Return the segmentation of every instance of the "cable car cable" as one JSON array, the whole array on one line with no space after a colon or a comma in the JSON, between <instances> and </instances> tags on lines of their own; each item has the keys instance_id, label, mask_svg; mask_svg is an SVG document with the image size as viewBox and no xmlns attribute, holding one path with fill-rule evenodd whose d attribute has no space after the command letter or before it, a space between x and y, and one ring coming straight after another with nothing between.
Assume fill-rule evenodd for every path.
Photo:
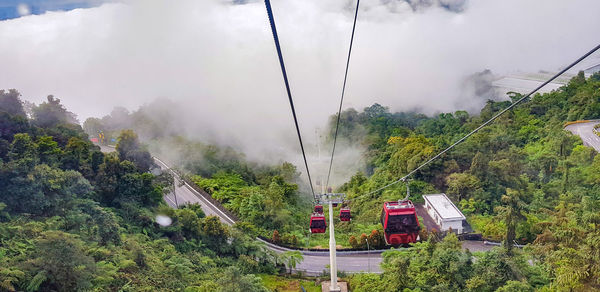
<instances>
[{"instance_id":1,"label":"cable car cable","mask_svg":"<svg viewBox=\"0 0 600 292\"><path fill-rule=\"evenodd\" d=\"M326 183L326 190L328 186L329 188L329 183L332 167L336 146L338 131L340 120L345 91L347 80L348 71L351 54L352 47L357 19L359 8L360 0L357 0L356 8L355 13L352 31L350 43L348 53L343 84L342 90L339 107L338 111L335 131L333 145L329 167Z\"/></svg>"},{"instance_id":2,"label":"cable car cable","mask_svg":"<svg viewBox=\"0 0 600 292\"><path fill-rule=\"evenodd\" d=\"M401 181L404 181L416 172L453 148L484 127L488 125L501 115L508 111L529 97L543 87L564 73L595 52L600 49L600 45L597 46L579 58L568 66L533 90L529 93L510 105L506 108L498 113L475 129L448 147L439 153L416 168L411 171L406 175L399 179L389 184L363 195L366 196L375 193L393 185ZM407 196L404 200L408 199Z\"/></svg>"},{"instance_id":3,"label":"cable car cable","mask_svg":"<svg viewBox=\"0 0 600 292\"><path fill-rule=\"evenodd\" d=\"M316 199L316 197L313 186L305 152L297 118L293 101L290 88L286 71L278 37L274 19L271 7L269 0L265 0L265 4L274 40L285 85L294 121L298 138L302 153L312 194L314 199Z\"/></svg>"}]
</instances>

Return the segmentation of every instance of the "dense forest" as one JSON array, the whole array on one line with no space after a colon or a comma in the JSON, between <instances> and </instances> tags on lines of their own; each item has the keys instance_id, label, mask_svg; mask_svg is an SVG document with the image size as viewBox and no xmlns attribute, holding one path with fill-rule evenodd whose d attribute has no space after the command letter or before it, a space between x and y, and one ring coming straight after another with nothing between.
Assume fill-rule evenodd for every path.
<instances>
[{"instance_id":1,"label":"dense forest","mask_svg":"<svg viewBox=\"0 0 600 292\"><path fill-rule=\"evenodd\" d=\"M453 235L438 243L432 237L427 242L419 243L412 249L385 252L382 275L360 275L355 277L354 291L600 291L600 165L600 156L591 148L582 145L581 139L563 129L565 122L600 118L600 73L586 79L581 72L565 86L548 94L538 94L509 112L415 175L409 182L412 201L422 201L421 194L443 191L463 210L474 229L486 238L503 241L503 247L489 252L472 254L461 249ZM385 107L374 105L361 112L346 110L342 116L344 138L366 142L370 161L365 173L360 172L340 188L351 197L356 221L375 224L381 201L401 198L407 186L400 183L382 192L364 196L370 191L394 181L469 132L520 97L512 93L512 101L488 102L478 115L471 116L465 112L444 113L430 119L418 115L406 121L407 114L391 114ZM527 244L522 250L513 248L513 243ZM368 132L367 137L355 137L356 133Z\"/></svg>"},{"instance_id":2,"label":"dense forest","mask_svg":"<svg viewBox=\"0 0 600 292\"><path fill-rule=\"evenodd\" d=\"M273 253L252 238L260 235L285 245L317 247L327 245L327 235L307 237L307 221L312 205L297 167L287 162L269 166L251 161L233 148L208 144L184 137L165 122L173 113L166 110L157 116L159 105L149 104L132 113L119 108L102 119L90 118L80 128L75 117L53 97L38 106L23 107L18 92L11 90L0 93L0 159L0 290L117 290L263 291L272 277L301 260L297 255ZM535 95L422 170L408 182L412 200L420 203L422 194L445 192L460 207L475 231L487 239L503 242L503 246L488 252L472 252L463 249L459 240L452 234L443 238L422 230L421 242L407 248L383 252L382 274L359 274L347 276L353 291L600 291L600 188L600 157L593 149L583 146L580 138L564 130L564 124L569 121L600 118L600 74L586 78L581 73L557 91ZM348 194L353 214L353 222L335 222L338 245L361 249L367 240L373 248L383 247L379 214L382 201L402 198L407 190L404 182L367 196L369 192L398 179L521 97L512 92L508 101L488 101L478 115L460 111L430 117L414 112L391 113L388 108L377 103L360 111L348 109L341 114L340 139L363 146L366 165L337 190ZM160 198L173 188L173 177L157 171L148 151L159 154L164 147L179 155L164 157L200 188L205 190L241 219L233 228L221 224L217 218L205 216L199 206L191 205L176 210L168 208ZM102 130L117 150L106 154L88 140ZM163 227L155 222L157 214L171 218L171 224ZM330 139L334 130L334 115L329 122Z\"/></svg>"},{"instance_id":3,"label":"dense forest","mask_svg":"<svg viewBox=\"0 0 600 292\"><path fill-rule=\"evenodd\" d=\"M294 246L308 246L308 229L306 225L306 217L312 207L312 199L307 196L309 188L300 178L300 173L295 165L285 161L275 165L268 165L247 159L244 154L231 147L205 143L188 137L175 130L185 128L177 117L178 106L167 100L160 99L141 107L136 111L130 112L122 108L115 108L110 114L100 118L89 118L83 124L84 129L92 138L103 132L108 143L126 129L133 129L148 146L149 150L179 171L192 182L209 193L242 220L240 224L248 234L261 236L279 243ZM327 246L328 236L320 235L311 239L311 246Z\"/></svg>"},{"instance_id":4,"label":"dense forest","mask_svg":"<svg viewBox=\"0 0 600 292\"><path fill-rule=\"evenodd\" d=\"M167 207L161 196L173 188L173 177L157 170L152 159L133 131L121 131L117 138L116 151L105 153L91 143L89 137L77 123L75 115L64 108L59 99L49 96L46 102L25 110L19 94L16 90L0 91L0 291L268 291L259 276L274 275L286 270L284 265L293 265L302 257L293 253L275 254L243 232L243 228L231 228L223 224L215 217L206 217L199 205L189 205L176 210Z\"/></svg>"},{"instance_id":5,"label":"dense forest","mask_svg":"<svg viewBox=\"0 0 600 292\"><path fill-rule=\"evenodd\" d=\"M422 194L444 192L462 209L474 230L487 239L504 242L504 247L484 253L463 251L454 236L442 239L424 232L420 235L424 241L409 249L384 252L383 275L363 274L352 276L350 281L355 291L587 291L600 289L600 236L598 232L600 199L599 179L600 159L593 149L583 146L580 138L563 130L566 121L600 118L600 74L586 78L580 73L565 86L551 93L537 94L500 118L433 163L418 172L409 182L412 200L420 203ZM512 92L508 101L489 101L476 116L463 111L428 117L417 112L391 113L387 107L375 104L360 111L349 109L342 112L340 135L348 143L359 143L364 147L365 167L337 190L348 193L353 214L353 222L336 222L337 242L347 247L366 248L365 239L374 247L383 247L378 219L381 201L398 199L404 196L406 184L399 183L381 192L365 196L369 192L396 180L464 135L522 96ZM244 156L232 149L195 142L170 134L157 134L145 128L146 123L138 123L140 132L153 133L153 138L170 142L169 147L185 154L186 160L176 162L194 181L240 217L245 228L284 244L315 247L327 245L327 237L315 235L308 242L306 223L311 207L298 189L298 170L291 164L268 167L247 161ZM135 120L145 121L150 117L142 109L129 115L130 126L137 129ZM328 125L332 136L335 116ZM522 249L513 248L514 243L527 245ZM115 120L105 116L104 121Z\"/></svg>"}]
</instances>

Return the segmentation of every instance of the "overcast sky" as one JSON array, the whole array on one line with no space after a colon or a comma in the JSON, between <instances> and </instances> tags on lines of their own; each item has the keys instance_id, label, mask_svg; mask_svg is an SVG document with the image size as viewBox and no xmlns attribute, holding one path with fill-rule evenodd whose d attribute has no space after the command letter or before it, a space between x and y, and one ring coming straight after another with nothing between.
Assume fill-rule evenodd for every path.
<instances>
[{"instance_id":1,"label":"overcast sky","mask_svg":"<svg viewBox=\"0 0 600 292\"><path fill-rule=\"evenodd\" d=\"M0 21L0 89L17 88L25 99L39 103L49 94L55 95L83 121L86 117L106 115L116 105L133 109L158 97L166 97L185 104L188 111L180 115L189 126L189 131L210 135L217 140L241 144L252 144L262 150L271 148L282 140L296 142L288 104L263 1L250 1L194 0L166 1L130 0L102 4L94 0L95 7L51 12ZM361 108L378 102L397 111L417 108L427 113L465 109L476 110L484 102L462 87L465 76L486 69L498 74L520 71L557 70L599 43L600 0L483 0L473 1L451 0L362 0L350 68L345 107ZM337 108L352 23L354 0L276 0L272 3L291 86L303 132L309 142L315 131Z\"/></svg>"}]
</instances>

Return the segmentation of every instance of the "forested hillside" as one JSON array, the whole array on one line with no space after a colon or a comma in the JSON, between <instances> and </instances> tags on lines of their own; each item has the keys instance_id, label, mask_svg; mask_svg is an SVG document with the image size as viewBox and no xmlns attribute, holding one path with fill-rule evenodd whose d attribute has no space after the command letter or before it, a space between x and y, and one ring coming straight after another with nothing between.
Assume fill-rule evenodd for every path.
<instances>
[{"instance_id":1,"label":"forested hillside","mask_svg":"<svg viewBox=\"0 0 600 292\"><path fill-rule=\"evenodd\" d=\"M0 91L0 291L184 291L266 291L259 278L252 273L278 273L286 262L286 255L274 254L242 232L224 225L215 217L206 217L199 206L192 205L176 210L168 208L162 201L162 195L173 187L173 178L166 174L155 175L148 171L154 167L150 154L142 147L134 131L124 131L118 137L115 152L106 154L89 142L88 136L76 122L76 117L62 106L59 99L49 96L47 102L34 106L26 113L17 90ZM157 215L163 216L163 226L156 223Z\"/></svg>"},{"instance_id":2,"label":"forested hillside","mask_svg":"<svg viewBox=\"0 0 600 292\"><path fill-rule=\"evenodd\" d=\"M103 132L109 141L124 129L133 128L149 146L150 151L182 172L191 181L210 194L241 219L240 225L246 233L272 239L275 232L275 242L291 245L304 246L308 244L308 230L306 226L306 219L312 207L312 200L308 195L308 186L300 180L300 173L294 165L286 161L276 165L269 165L249 160L241 153L232 147L208 144L186 136L176 129L181 129L180 120L176 118L178 106L167 100L159 99L132 112L117 107L110 114L100 118L88 118L82 126L90 136L96 136L99 131ZM326 246L328 237L323 235L312 239L312 245ZM300 186L306 189L299 190Z\"/></svg>"},{"instance_id":3,"label":"forested hillside","mask_svg":"<svg viewBox=\"0 0 600 292\"><path fill-rule=\"evenodd\" d=\"M422 232L421 237L425 242L418 243L411 249L384 252L383 275L369 274L351 276L353 291L591 291L600 289L600 234L598 230L600 199L600 158L593 149L583 146L580 138L562 129L567 121L600 118L600 74L586 79L581 73L565 86L551 93L537 94L417 173L409 182L412 200L420 203L422 194L444 192L459 206L476 232L482 233L485 238L504 242L504 247L483 253L463 251L455 237L449 236L440 242L438 237ZM340 138L364 146L366 166L336 190L348 193L353 214L353 222L336 222L337 243L348 247L366 248L366 240L372 248L383 247L379 217L382 201L404 198L406 184L399 183L383 191L366 196L369 192L394 181L460 138L509 105L511 101L489 101L477 115L461 111L429 117L418 113L392 113L384 106L376 104L361 111L349 109L341 113ZM125 116L131 127L144 133L151 133L152 140L179 154L172 162L190 175L192 180L241 218L240 228L249 234L262 235L286 244L301 246L326 246L327 235L314 235L309 240L306 228L311 208L304 190L299 190L298 170L291 164L265 166L250 162L234 149L205 144L187 139L169 130L153 133L147 126L161 122L146 123L154 116L141 109ZM119 119L108 116L102 119L88 120L85 124L117 132L123 127L103 124ZM524 249L513 248L514 243L527 245ZM517 94L511 94L513 101L521 97ZM329 129L334 131L332 118Z\"/></svg>"},{"instance_id":4,"label":"forested hillside","mask_svg":"<svg viewBox=\"0 0 600 292\"><path fill-rule=\"evenodd\" d=\"M600 118L600 75L596 74L586 80L582 73L559 90L545 94L538 94L501 117L429 166L418 172L409 183L412 200L419 201L422 194L444 191L462 209L475 229L487 238L504 242L504 248L476 256L462 251L451 237L436 245L432 241L416 245L414 250L387 252L384 262L385 273L380 276L357 276L363 291L436 291L531 291L592 291L600 289L600 158L592 148L583 146L580 138L562 129L566 121ZM360 172L341 188L351 199L356 221L376 224L381 201L402 199L406 191L402 182L381 192L365 196L370 191L387 184L402 176L475 128L511 102L489 102L478 115L471 116L465 112L445 113L430 119L421 117L418 123L405 121L402 114L390 114L385 106L375 105L360 113L350 110L342 114L345 138L367 143L370 161L366 173ZM522 251L511 248L514 242L527 245ZM365 132L366 136L356 137L355 133ZM521 96L513 94L513 101Z\"/></svg>"}]
</instances>

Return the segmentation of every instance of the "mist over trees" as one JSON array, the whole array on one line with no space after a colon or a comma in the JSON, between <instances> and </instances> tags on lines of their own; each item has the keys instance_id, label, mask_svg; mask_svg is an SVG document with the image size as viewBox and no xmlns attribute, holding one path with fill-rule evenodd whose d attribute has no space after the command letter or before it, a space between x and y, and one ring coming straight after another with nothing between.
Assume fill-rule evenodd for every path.
<instances>
[{"instance_id":1,"label":"mist over trees","mask_svg":"<svg viewBox=\"0 0 600 292\"><path fill-rule=\"evenodd\" d=\"M147 172L154 163L151 156L148 151L141 147L140 142L136 133L131 130L122 131L117 140L116 152L117 151L121 160L128 160L133 162L139 170L143 172Z\"/></svg>"},{"instance_id":2,"label":"mist over trees","mask_svg":"<svg viewBox=\"0 0 600 292\"><path fill-rule=\"evenodd\" d=\"M74 113L67 111L65 107L60 103L60 99L56 98L50 94L47 98L47 101L40 104L32 108L33 114L33 120L35 124L41 127L50 128L58 124L79 124Z\"/></svg>"},{"instance_id":3,"label":"mist over trees","mask_svg":"<svg viewBox=\"0 0 600 292\"><path fill-rule=\"evenodd\" d=\"M54 98L28 119L17 91L4 91L0 103L0 124L5 125L0 136L0 251L0 281L4 290L73 290L107 286L117 290L133 280L140 286L174 290L192 287L201 291L226 289L249 291L265 291L256 273L275 274L293 266L299 258L291 255L278 256L253 240L253 236L262 236L279 244L316 247L326 245L326 236L306 237L306 224L312 205L303 198L298 169L291 163L267 166L247 161L243 153L174 135L168 127L146 132L169 150L183 155L168 157L187 173L190 182L205 190L241 219L233 228L222 225L216 217L207 217L198 205L170 210L161 197L172 188L172 177L149 173L155 166L138 133L119 124L104 125L112 118L86 120L86 131L115 133L116 152L101 153L80 126L69 122L73 116ZM465 214L474 230L488 239L503 242L503 246L488 252L466 252L453 234L441 239L436 231L421 230L421 240L410 249L395 250L383 253L382 274L359 274L348 277L353 291L592 291L599 289L598 226L600 156L592 149L582 145L581 139L563 129L565 121L599 118L600 77L579 75L557 91L536 95L419 172L408 182L412 200L419 203L421 194L446 192ZM338 244L358 249L384 247L379 218L381 202L404 197L406 185L402 182L367 198L363 194L394 181L443 149L511 103L489 100L477 116L461 111L429 117L418 113L393 113L378 103L359 111L350 108L341 115L340 140L365 145L367 166L337 190L349 195L353 222L335 222ZM116 111L127 127L144 129L149 113ZM173 219L170 226L160 226L153 221L157 213ZM326 133L333 134L333 116ZM54 121L41 124L36 118ZM514 247L515 243L526 245L523 249Z\"/></svg>"},{"instance_id":4,"label":"mist over trees","mask_svg":"<svg viewBox=\"0 0 600 292\"><path fill-rule=\"evenodd\" d=\"M304 225L304 211L309 209L310 200L306 193L308 186L301 181L300 174L295 165L285 161L272 165L249 161L244 154L231 147L214 145L186 137L181 129L172 126L178 119L173 117L178 106L167 100L159 99L132 112L117 107L108 115L101 118L89 118L84 123L84 128L91 136L100 131L108 137L116 137L118 157L134 162L140 171L148 167L144 162L151 159L145 150L138 151L141 141L145 141L154 155L167 162L189 176L189 182L194 183L206 191L244 221L244 227L252 234L269 238L274 231L282 232L284 243L297 243L306 237Z\"/></svg>"},{"instance_id":5,"label":"mist over trees","mask_svg":"<svg viewBox=\"0 0 600 292\"><path fill-rule=\"evenodd\" d=\"M7 91L3 90L0 90L0 108L2 108L4 113L11 115L16 116L26 117L26 115L22 105L22 102L20 98L21 94L15 89L11 89Z\"/></svg>"},{"instance_id":6,"label":"mist over trees","mask_svg":"<svg viewBox=\"0 0 600 292\"><path fill-rule=\"evenodd\" d=\"M175 135L184 135L187 128L179 116L181 113L181 106L168 99L160 98L142 106L138 110L131 112L125 108L121 107L115 107L109 114L99 118L91 117L84 121L83 126L84 130L91 136L95 137L99 131L103 131L110 142L111 138L116 139L122 130L130 129L135 131L142 141L149 141Z\"/></svg>"},{"instance_id":7,"label":"mist over trees","mask_svg":"<svg viewBox=\"0 0 600 292\"><path fill-rule=\"evenodd\" d=\"M221 224L218 218L205 216L200 207L192 205L173 210L164 204L163 195L173 187L173 176L155 175L147 171L155 167L150 156L133 131L124 131L118 138L117 151L103 154L75 122L75 117L55 98L49 96L48 101L34 107L32 118L27 118L18 91L10 90L0 93L0 221L0 291L77 291L134 289L144 290L179 291L185 288L195 291L266 291L259 278L251 274L260 272L274 274L286 267L277 264L278 256L255 242L247 235ZM154 218L158 213L173 219L171 225L165 227L156 223ZM222 279L235 279L243 279L225 284Z\"/></svg>"},{"instance_id":8,"label":"mist over trees","mask_svg":"<svg viewBox=\"0 0 600 292\"><path fill-rule=\"evenodd\" d=\"M355 276L352 281L357 291L595 291L599 289L597 241L600 237L594 206L600 205L600 190L597 183L600 155L593 149L582 145L581 138L563 129L566 121L600 119L600 111L593 110L600 104L600 77L598 73L587 78L581 72L562 88L546 94L537 94L471 137L436 161L417 172L409 182L411 201L420 202L422 194L446 192L467 217L473 228L487 239L503 242L503 247L480 255L462 251L448 236L439 244L435 233L421 231L421 239L430 238L427 242L417 244L415 249L384 253L383 274L379 276ZM340 189L350 197L354 222L377 224L377 215L382 201L395 200L404 196L406 183L399 183L367 198L363 195L397 179L448 146L509 105L511 101L489 101L479 114L472 116L465 112L446 113L423 119L414 127L403 123L404 130L392 133L381 125L394 121L393 115L384 108L376 106L378 118L346 120L348 128L361 128L380 135L382 139L366 139L373 175L358 173ZM350 111L355 116L366 116L368 108L362 113ZM514 248L515 243L526 245L523 249ZM350 137L356 132L342 132ZM349 244L357 243L356 235Z\"/></svg>"}]
</instances>

